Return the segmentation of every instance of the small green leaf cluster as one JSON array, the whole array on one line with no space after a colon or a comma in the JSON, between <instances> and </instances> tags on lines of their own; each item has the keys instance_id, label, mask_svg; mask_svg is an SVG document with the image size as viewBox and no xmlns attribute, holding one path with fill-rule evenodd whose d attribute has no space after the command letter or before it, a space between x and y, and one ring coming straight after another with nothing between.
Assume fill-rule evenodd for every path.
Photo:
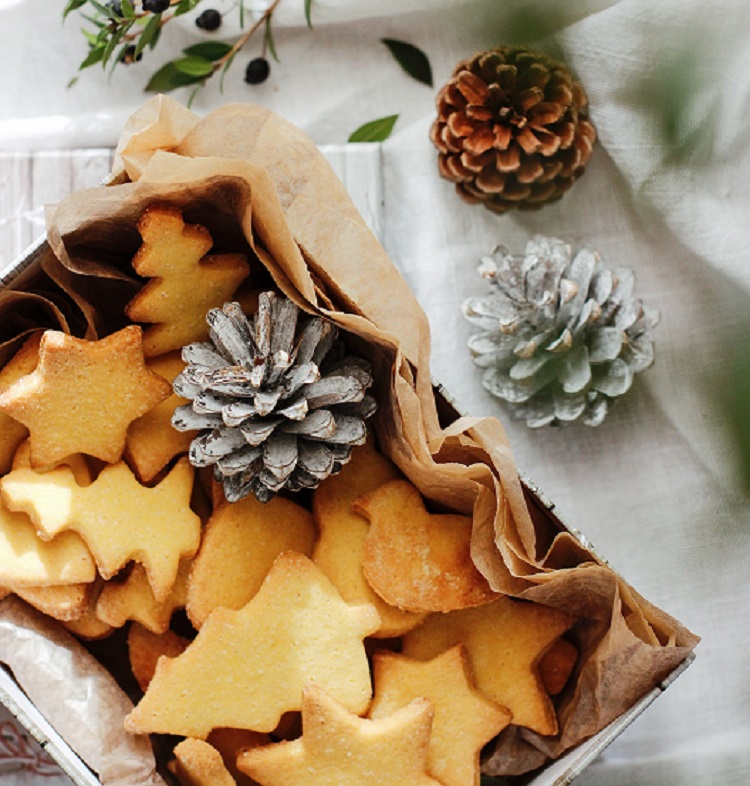
<instances>
[{"instance_id":1,"label":"small green leaf cluster","mask_svg":"<svg viewBox=\"0 0 750 786\"><path fill-rule=\"evenodd\" d=\"M76 10L90 26L81 30L88 43L88 52L79 66L79 72L98 63L105 68L110 64L113 70L119 63L129 63L140 59L145 50L155 48L165 25L172 19L194 10L202 0L171 0L168 10L158 13L144 10L143 3L135 0L111 0L106 4L98 0L67 0L63 13L63 20ZM264 45L278 61L271 25L273 11L280 0L275 0L264 13L259 22L250 27L234 44L212 41L200 43L183 50L181 56L165 64L151 77L145 89L152 92L167 92L185 86L201 87L218 71L225 73L237 53L261 24L265 26ZM310 14L311 0L305 0L305 12L308 24L312 26ZM244 29L245 7L241 1L238 5L241 25Z\"/></svg>"},{"instance_id":2,"label":"small green leaf cluster","mask_svg":"<svg viewBox=\"0 0 750 786\"><path fill-rule=\"evenodd\" d=\"M94 30L83 28L82 32L88 43L89 50L79 67L79 71L100 63L104 68L111 62L113 67L122 62L126 62L125 55L129 55L128 62L138 60L146 48L153 49L157 45L163 25L170 18L184 14L193 9L201 0L172 0L169 16L159 13L151 13L138 8L132 0L122 0L105 4L96 0L68 0L63 12L63 20L73 11L88 8L80 11L82 17L92 26Z\"/></svg>"}]
</instances>

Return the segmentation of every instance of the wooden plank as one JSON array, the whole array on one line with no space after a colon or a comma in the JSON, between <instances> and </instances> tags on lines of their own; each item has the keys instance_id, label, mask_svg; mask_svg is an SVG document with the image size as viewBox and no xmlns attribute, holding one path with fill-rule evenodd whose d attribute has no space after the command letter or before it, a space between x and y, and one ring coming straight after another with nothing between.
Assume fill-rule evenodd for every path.
<instances>
[{"instance_id":1,"label":"wooden plank","mask_svg":"<svg viewBox=\"0 0 750 786\"><path fill-rule=\"evenodd\" d=\"M32 226L27 217L33 207L31 172L32 166L30 156L18 153L0 153L0 270L7 265L26 247L31 243L33 236Z\"/></svg>"},{"instance_id":2,"label":"wooden plank","mask_svg":"<svg viewBox=\"0 0 750 786\"><path fill-rule=\"evenodd\" d=\"M0 271L27 248L45 229L44 205L57 202L71 192L100 185L112 169L113 150L104 148L61 151L42 151L31 153L0 153ZM378 237L382 237L383 195L381 157L381 145L374 144L326 145L319 148L346 187L355 205L370 228Z\"/></svg>"},{"instance_id":3,"label":"wooden plank","mask_svg":"<svg viewBox=\"0 0 750 786\"><path fill-rule=\"evenodd\" d=\"M369 227L377 237L382 239L383 204L382 153L381 145L377 143L363 143L343 145L326 145L319 148L328 161L332 168L344 185L358 210Z\"/></svg>"},{"instance_id":4,"label":"wooden plank","mask_svg":"<svg viewBox=\"0 0 750 786\"><path fill-rule=\"evenodd\" d=\"M34 238L44 234L46 228L45 217L45 205L59 201L63 195L69 192L72 178L72 159L69 154L52 151L42 151L32 155L32 201L33 207L27 218L31 223Z\"/></svg>"},{"instance_id":5,"label":"wooden plank","mask_svg":"<svg viewBox=\"0 0 750 786\"><path fill-rule=\"evenodd\" d=\"M71 151L72 162L71 171L70 193L76 191L101 185L110 173L113 161L114 151L110 149L98 148L99 149L77 150Z\"/></svg>"}]
</instances>

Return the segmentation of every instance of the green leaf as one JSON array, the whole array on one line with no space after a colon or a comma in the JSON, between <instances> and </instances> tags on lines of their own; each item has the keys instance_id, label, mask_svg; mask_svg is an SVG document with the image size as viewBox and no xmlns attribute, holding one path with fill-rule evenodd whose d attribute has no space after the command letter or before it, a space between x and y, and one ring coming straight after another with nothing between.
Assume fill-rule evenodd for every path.
<instances>
[{"instance_id":1,"label":"green leaf","mask_svg":"<svg viewBox=\"0 0 750 786\"><path fill-rule=\"evenodd\" d=\"M91 48L86 58L80 63L78 70L80 71L102 61L103 56L107 47L101 44Z\"/></svg>"},{"instance_id":2,"label":"green leaf","mask_svg":"<svg viewBox=\"0 0 750 786\"><path fill-rule=\"evenodd\" d=\"M149 49L153 50L156 46L159 40L162 33L163 25L160 25L154 34L150 39L148 43Z\"/></svg>"},{"instance_id":3,"label":"green leaf","mask_svg":"<svg viewBox=\"0 0 750 786\"><path fill-rule=\"evenodd\" d=\"M189 76L202 78L210 75L213 71L213 62L204 58L187 56L173 61L175 68L179 71Z\"/></svg>"},{"instance_id":4,"label":"green leaf","mask_svg":"<svg viewBox=\"0 0 750 786\"><path fill-rule=\"evenodd\" d=\"M108 18L113 16L112 10L108 8L104 5L96 0L89 0L92 6L104 16Z\"/></svg>"},{"instance_id":5,"label":"green leaf","mask_svg":"<svg viewBox=\"0 0 750 786\"><path fill-rule=\"evenodd\" d=\"M98 28L102 31L108 31L108 25L104 22L101 21L101 20L86 14L81 13L82 17Z\"/></svg>"},{"instance_id":6,"label":"green leaf","mask_svg":"<svg viewBox=\"0 0 750 786\"><path fill-rule=\"evenodd\" d=\"M85 4L87 0L69 0L63 12L63 20L73 11L81 7Z\"/></svg>"},{"instance_id":7,"label":"green leaf","mask_svg":"<svg viewBox=\"0 0 750 786\"><path fill-rule=\"evenodd\" d=\"M155 41L160 32L161 26L161 19L160 15L154 15L149 20L145 27L138 38L134 55L135 59L141 54L145 47Z\"/></svg>"},{"instance_id":8,"label":"green leaf","mask_svg":"<svg viewBox=\"0 0 750 786\"><path fill-rule=\"evenodd\" d=\"M202 58L207 60L214 61L218 60L227 55L232 49L231 45L223 42L215 41L206 41L187 47L182 52L187 56Z\"/></svg>"},{"instance_id":9,"label":"green leaf","mask_svg":"<svg viewBox=\"0 0 750 786\"><path fill-rule=\"evenodd\" d=\"M84 28L81 28L81 32L88 42L91 47L97 45L97 36L92 33Z\"/></svg>"},{"instance_id":10,"label":"green leaf","mask_svg":"<svg viewBox=\"0 0 750 786\"><path fill-rule=\"evenodd\" d=\"M409 43L394 39L384 38L380 40L385 44L404 71L410 76L416 80L431 87L433 86L433 80L430 62L424 52L417 47Z\"/></svg>"},{"instance_id":11,"label":"green leaf","mask_svg":"<svg viewBox=\"0 0 750 786\"><path fill-rule=\"evenodd\" d=\"M120 42L125 32L125 28L118 28L111 36L102 55L102 65L105 66L117 46Z\"/></svg>"},{"instance_id":12,"label":"green leaf","mask_svg":"<svg viewBox=\"0 0 750 786\"><path fill-rule=\"evenodd\" d=\"M152 76L145 88L146 92L166 92L202 81L203 77L197 77L189 75L176 68L174 61L169 61Z\"/></svg>"},{"instance_id":13,"label":"green leaf","mask_svg":"<svg viewBox=\"0 0 750 786\"><path fill-rule=\"evenodd\" d=\"M269 15L265 21L265 42L271 55L276 62L280 62L276 49L273 34L271 22L271 16Z\"/></svg>"},{"instance_id":14,"label":"green leaf","mask_svg":"<svg viewBox=\"0 0 750 786\"><path fill-rule=\"evenodd\" d=\"M129 0L122 0L121 5L123 16L127 19L135 19L135 12L133 6Z\"/></svg>"},{"instance_id":15,"label":"green leaf","mask_svg":"<svg viewBox=\"0 0 750 786\"><path fill-rule=\"evenodd\" d=\"M306 21L309 28L313 29L311 14L312 0L304 0L304 9Z\"/></svg>"},{"instance_id":16,"label":"green leaf","mask_svg":"<svg viewBox=\"0 0 750 786\"><path fill-rule=\"evenodd\" d=\"M394 126L399 116L399 114L384 117L365 123L353 132L348 138L348 142L352 143L371 142L381 142L388 138L391 134Z\"/></svg>"}]
</instances>

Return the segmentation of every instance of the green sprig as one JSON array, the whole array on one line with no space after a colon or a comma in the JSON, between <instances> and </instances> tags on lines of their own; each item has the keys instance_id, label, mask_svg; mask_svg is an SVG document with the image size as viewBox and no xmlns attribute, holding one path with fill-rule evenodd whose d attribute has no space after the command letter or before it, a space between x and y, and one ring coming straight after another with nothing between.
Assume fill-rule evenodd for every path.
<instances>
[{"instance_id":1,"label":"green sprig","mask_svg":"<svg viewBox=\"0 0 750 786\"><path fill-rule=\"evenodd\" d=\"M122 0L116 11L114 3L106 4L100 0L67 0L63 13L63 20L74 10L91 26L81 30L88 45L88 52L79 65L79 72L99 63L104 69L111 62L113 68L124 62L126 54L129 62L140 59L144 52L155 48L166 25L174 18L194 10L202 0L172 0L168 11L156 13L143 10L142 5L131 0ZM186 86L201 87L217 72L221 73L220 85L223 89L223 79L235 56L260 27L264 27L264 52L267 47L274 59L278 60L272 29L272 16L280 0L274 0L256 23L252 25L232 44L210 41L183 50L182 55L166 63L151 76L145 89L150 92L167 92ZM312 0L305 0L305 14L308 25L312 27L311 12ZM244 7L240 1L240 24L244 28ZM75 78L70 81L69 87L77 82Z\"/></svg>"}]
</instances>

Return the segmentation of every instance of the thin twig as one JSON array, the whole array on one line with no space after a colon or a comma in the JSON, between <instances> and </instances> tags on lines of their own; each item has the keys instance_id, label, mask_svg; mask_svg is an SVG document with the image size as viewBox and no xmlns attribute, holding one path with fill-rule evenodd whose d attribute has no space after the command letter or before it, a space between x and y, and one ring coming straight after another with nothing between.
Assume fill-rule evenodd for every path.
<instances>
[{"instance_id":1,"label":"thin twig","mask_svg":"<svg viewBox=\"0 0 750 786\"><path fill-rule=\"evenodd\" d=\"M281 0L273 0L272 4L265 11L255 24L250 27L235 43L229 51L222 57L214 63L213 72L217 71L242 48L249 39L259 28L266 20L270 18Z\"/></svg>"}]
</instances>

